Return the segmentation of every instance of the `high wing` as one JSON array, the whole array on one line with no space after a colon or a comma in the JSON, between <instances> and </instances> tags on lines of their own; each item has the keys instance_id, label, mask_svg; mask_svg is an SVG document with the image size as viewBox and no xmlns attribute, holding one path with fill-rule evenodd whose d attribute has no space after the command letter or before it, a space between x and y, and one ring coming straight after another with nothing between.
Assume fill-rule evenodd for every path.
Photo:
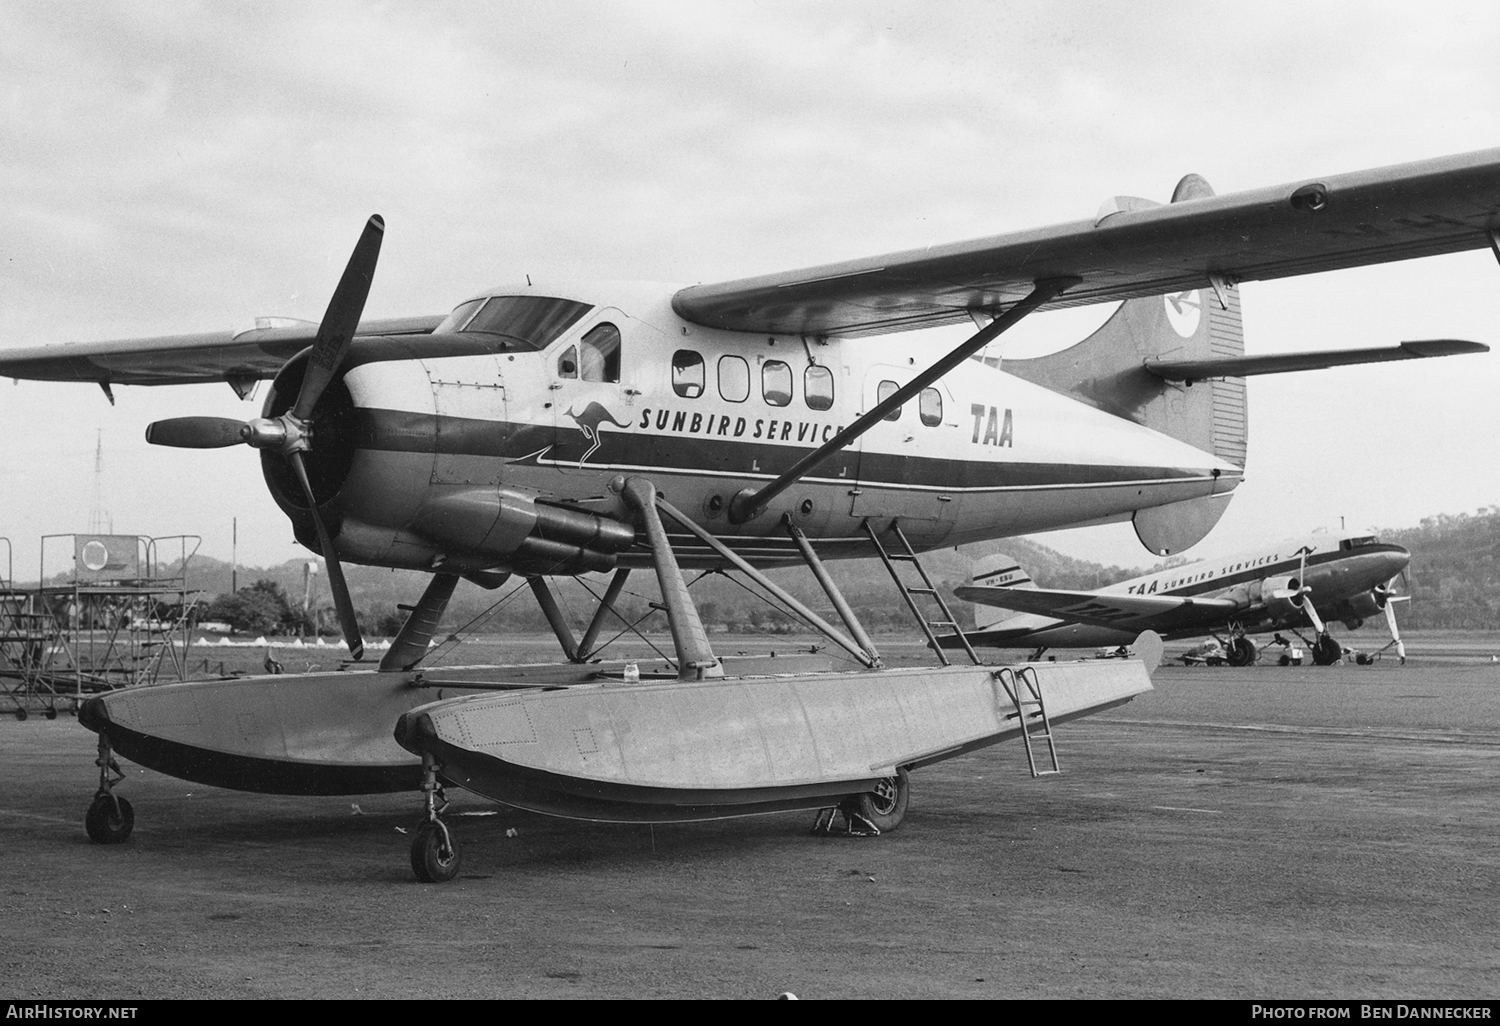
<instances>
[{"instance_id":1,"label":"high wing","mask_svg":"<svg viewBox=\"0 0 1500 1026\"><path fill-rule=\"evenodd\" d=\"M1161 632L1196 627L1211 627L1223 623L1243 608L1229 599L1196 598L1023 588L961 586L955 590L956 596L967 601L1053 617L1057 619L1124 630L1152 629Z\"/></svg>"},{"instance_id":2,"label":"high wing","mask_svg":"<svg viewBox=\"0 0 1500 1026\"><path fill-rule=\"evenodd\" d=\"M1217 197L1197 175L1184 179L1169 205L1121 196L1107 203L1094 219L799 270L685 288L674 295L673 308L687 320L707 326L768 333L856 336L963 322L1023 299L1037 281L1073 277L1083 279L1039 308L1053 309L1296 275L1488 247L1500 222L1500 148L1490 150L1314 179Z\"/></svg>"},{"instance_id":3,"label":"high wing","mask_svg":"<svg viewBox=\"0 0 1500 1026\"><path fill-rule=\"evenodd\" d=\"M315 342L319 325L315 322L298 322L294 325L258 327L237 333L219 332L9 349L0 349L0 375L42 380L154 385L228 381L237 385L272 378L290 358ZM355 336L428 334L444 320L445 315L360 321Z\"/></svg>"}]
</instances>

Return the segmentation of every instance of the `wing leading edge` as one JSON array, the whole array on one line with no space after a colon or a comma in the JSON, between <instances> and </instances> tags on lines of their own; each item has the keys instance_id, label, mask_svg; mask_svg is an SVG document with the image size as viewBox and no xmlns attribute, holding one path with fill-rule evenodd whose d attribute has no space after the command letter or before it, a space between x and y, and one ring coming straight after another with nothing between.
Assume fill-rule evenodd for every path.
<instances>
[{"instance_id":1,"label":"wing leading edge","mask_svg":"<svg viewBox=\"0 0 1500 1026\"><path fill-rule=\"evenodd\" d=\"M1042 308L1060 308L1360 266L1492 246L1490 233L1500 227L1500 148L1216 196L1185 188L1198 196L1159 206L1139 201L1109 204L1098 218L928 248L682 289L672 299L677 314L694 323L735 330L829 336L856 336L962 322L1021 300L1038 280L1074 276L1083 280Z\"/></svg>"},{"instance_id":2,"label":"wing leading edge","mask_svg":"<svg viewBox=\"0 0 1500 1026\"><path fill-rule=\"evenodd\" d=\"M257 328L239 332L217 332L0 350L0 376L40 380L118 384L158 385L212 382L244 382L273 378L287 360L316 341L318 325L309 321L295 326ZM444 320L445 315L361 321L356 337L428 334Z\"/></svg>"}]
</instances>

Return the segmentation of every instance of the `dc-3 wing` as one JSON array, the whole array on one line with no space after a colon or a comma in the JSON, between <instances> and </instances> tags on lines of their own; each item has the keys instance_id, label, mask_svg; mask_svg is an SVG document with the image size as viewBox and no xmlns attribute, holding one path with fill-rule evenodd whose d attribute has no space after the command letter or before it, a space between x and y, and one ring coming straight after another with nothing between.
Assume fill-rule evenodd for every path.
<instances>
[{"instance_id":1,"label":"dc-3 wing","mask_svg":"<svg viewBox=\"0 0 1500 1026\"><path fill-rule=\"evenodd\" d=\"M1021 300L1039 280L1076 277L1082 280L1037 309L1051 309L1234 284L1487 247L1500 223L1500 148L1218 196L1197 176L1186 177L1167 206L1127 196L1108 201L1094 219L799 270L685 288L672 301L680 317L707 326L764 333L855 336L962 322Z\"/></svg>"},{"instance_id":2,"label":"dc-3 wing","mask_svg":"<svg viewBox=\"0 0 1500 1026\"><path fill-rule=\"evenodd\" d=\"M1023 588L962 586L955 590L956 596L967 601L1052 617L1057 619L1097 626L1135 630L1152 629L1158 632L1222 623L1242 608L1228 599L1196 598Z\"/></svg>"}]
</instances>

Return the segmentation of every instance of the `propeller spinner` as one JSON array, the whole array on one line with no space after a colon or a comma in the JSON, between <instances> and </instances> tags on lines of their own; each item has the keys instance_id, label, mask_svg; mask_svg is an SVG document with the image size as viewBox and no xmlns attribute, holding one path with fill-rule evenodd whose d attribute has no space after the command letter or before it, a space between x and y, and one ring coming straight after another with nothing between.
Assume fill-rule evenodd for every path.
<instances>
[{"instance_id":1,"label":"propeller spinner","mask_svg":"<svg viewBox=\"0 0 1500 1026\"><path fill-rule=\"evenodd\" d=\"M348 588L308 476L303 456L313 443L310 421L319 399L342 367L361 317L376 266L385 226L379 214L370 216L320 324L295 403L288 411L274 418L257 418L247 422L215 417L181 417L155 422L147 427L146 440L151 444L187 448L219 448L244 443L254 448L279 452L291 465L305 495L328 571L329 581L344 638L354 659L363 657L363 645Z\"/></svg>"}]
</instances>

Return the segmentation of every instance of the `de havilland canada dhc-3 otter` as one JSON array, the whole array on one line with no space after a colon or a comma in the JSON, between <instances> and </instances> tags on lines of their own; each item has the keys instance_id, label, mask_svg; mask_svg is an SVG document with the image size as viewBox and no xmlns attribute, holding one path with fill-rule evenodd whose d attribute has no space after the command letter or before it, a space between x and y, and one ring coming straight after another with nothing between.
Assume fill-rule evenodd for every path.
<instances>
[{"instance_id":1,"label":"de havilland canada dhc-3 otter","mask_svg":"<svg viewBox=\"0 0 1500 1026\"><path fill-rule=\"evenodd\" d=\"M0 376L119 385L226 381L244 396L258 379L274 379L259 419L175 418L151 425L152 444L207 448L245 443L259 450L265 481L304 545L324 556L341 627L355 661L364 649L339 561L425 570L434 576L375 671L155 684L87 700L79 718L99 735L100 788L85 820L95 841L123 841L134 821L113 754L179 777L252 792L348 794L421 789L427 810L411 851L419 879L448 880L458 869L457 841L441 816L445 783L527 810L600 821L659 822L819 808L819 825L871 833L896 827L907 807L910 770L1013 737L1050 745L1052 724L1120 704L1147 690L1160 641L1144 634L1141 659L1003 666L949 666L932 629L957 630L936 589L900 586L906 601L938 601L940 625L918 619L944 666L888 668L822 566L823 557L907 558L939 547L1061 527L1128 521L1153 554L1176 553L1205 537L1243 476L1247 375L1485 350L1446 339L1336 352L1245 355L1239 283L1500 245L1500 149L1218 196L1195 174L1182 179L1168 204L1116 196L1088 220L790 272L696 286L529 282L472 296L447 315L361 322L385 225L371 217L319 326L265 321L252 331L46 346L0 353ZM858 669L794 666L791 674L716 656L686 586L683 569L730 569L754 580L846 651ZM459 578L494 587L513 574L530 584L569 660L556 666L421 669L421 660ZM676 652L663 675L591 659L629 572L654 569ZM1049 357L1001 361L996 340L1025 315L1060 307L1120 301L1120 309L1086 341ZM560 612L548 576L614 573L581 638ZM776 586L761 568L805 561L845 625L838 629ZM946 353L918 354L893 332L970 323L974 333Z\"/></svg>"}]
</instances>

